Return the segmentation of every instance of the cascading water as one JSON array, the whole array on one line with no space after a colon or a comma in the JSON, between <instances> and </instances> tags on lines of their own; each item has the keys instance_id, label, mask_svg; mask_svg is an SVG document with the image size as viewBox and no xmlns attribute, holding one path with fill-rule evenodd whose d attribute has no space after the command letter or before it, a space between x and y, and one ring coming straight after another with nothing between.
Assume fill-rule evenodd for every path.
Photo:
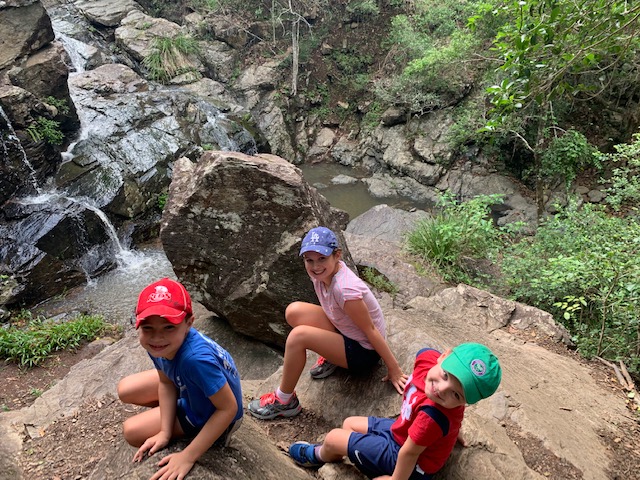
<instances>
[{"instance_id":1,"label":"cascading water","mask_svg":"<svg viewBox=\"0 0 640 480\"><path fill-rule=\"evenodd\" d=\"M32 165L29 161L26 153L16 133L10 120L0 104L0 115L6 123L9 134L5 137L3 137L3 152L6 159L9 155L8 147L5 142L7 141L14 145L19 152L23 163L27 168L29 172L29 177L31 184L36 192L40 192L35 171Z\"/></svg>"}]
</instances>

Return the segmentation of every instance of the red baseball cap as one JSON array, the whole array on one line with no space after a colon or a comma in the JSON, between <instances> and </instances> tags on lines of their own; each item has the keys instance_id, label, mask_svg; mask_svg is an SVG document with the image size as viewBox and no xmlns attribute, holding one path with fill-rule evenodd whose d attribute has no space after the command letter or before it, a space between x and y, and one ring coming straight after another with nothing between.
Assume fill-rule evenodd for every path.
<instances>
[{"instance_id":1,"label":"red baseball cap","mask_svg":"<svg viewBox=\"0 0 640 480\"><path fill-rule=\"evenodd\" d=\"M151 284L143 289L139 296L137 306L135 311L136 319L135 328L137 329L142 321L151 316L161 316L173 324L180 324L187 316L192 314L192 308L191 299L188 293L182 284L169 278L164 278Z\"/></svg>"}]
</instances>

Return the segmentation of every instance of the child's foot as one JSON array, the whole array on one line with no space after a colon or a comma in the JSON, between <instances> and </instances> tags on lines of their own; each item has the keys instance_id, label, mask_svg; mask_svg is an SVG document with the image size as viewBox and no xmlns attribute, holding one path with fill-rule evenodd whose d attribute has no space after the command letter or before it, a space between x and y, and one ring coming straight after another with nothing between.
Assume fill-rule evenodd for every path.
<instances>
[{"instance_id":1,"label":"child's foot","mask_svg":"<svg viewBox=\"0 0 640 480\"><path fill-rule=\"evenodd\" d=\"M281 403L277 398L275 392L271 392L261 396L260 399L255 399L250 402L248 406L248 411L255 417L264 420L270 420L279 417L292 417L298 415L302 409L295 393L295 391L288 404Z\"/></svg>"},{"instance_id":2,"label":"child's foot","mask_svg":"<svg viewBox=\"0 0 640 480\"><path fill-rule=\"evenodd\" d=\"M309 373L313 379L322 379L327 377L334 373L338 366L326 360L324 357L320 356L317 361L315 365L310 369Z\"/></svg>"},{"instance_id":3,"label":"child's foot","mask_svg":"<svg viewBox=\"0 0 640 480\"><path fill-rule=\"evenodd\" d=\"M315 447L318 445L310 444L307 442L299 441L290 445L289 450L289 454L298 465L309 468L317 468L325 464L317 458L315 454Z\"/></svg>"}]
</instances>

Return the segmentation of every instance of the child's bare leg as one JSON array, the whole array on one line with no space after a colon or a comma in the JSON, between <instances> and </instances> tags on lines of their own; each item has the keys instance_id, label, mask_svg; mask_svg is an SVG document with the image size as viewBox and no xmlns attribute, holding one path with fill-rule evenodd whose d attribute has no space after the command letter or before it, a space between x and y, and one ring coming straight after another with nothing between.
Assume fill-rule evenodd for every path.
<instances>
[{"instance_id":1,"label":"child's bare leg","mask_svg":"<svg viewBox=\"0 0 640 480\"><path fill-rule=\"evenodd\" d=\"M337 331L326 315L321 306L305 302L296 301L288 305L285 311L285 318L287 322L291 327L295 327L303 325L311 326L331 331Z\"/></svg>"},{"instance_id":2,"label":"child's bare leg","mask_svg":"<svg viewBox=\"0 0 640 480\"><path fill-rule=\"evenodd\" d=\"M347 417L343 422L342 429L347 430L351 432L363 433L363 434L368 432L368 424L369 420L368 417L358 416Z\"/></svg>"},{"instance_id":3,"label":"child's bare leg","mask_svg":"<svg viewBox=\"0 0 640 480\"><path fill-rule=\"evenodd\" d=\"M294 328L288 335L285 347L283 375L280 385L280 391L287 393L293 392L306 363L306 353L307 349L311 350L326 358L331 362L343 368L347 368L346 355L343 338L339 333L312 326L301 325Z\"/></svg>"},{"instance_id":4,"label":"child's bare leg","mask_svg":"<svg viewBox=\"0 0 640 480\"><path fill-rule=\"evenodd\" d=\"M156 407L143 412L127 419L123 424L123 434L126 441L131 445L135 447L139 447L149 438L159 433L161 426L160 408ZM173 426L172 438L184 436L184 433L177 419L176 419Z\"/></svg>"},{"instance_id":5,"label":"child's bare leg","mask_svg":"<svg viewBox=\"0 0 640 480\"><path fill-rule=\"evenodd\" d=\"M334 462L342 460L342 458L348 455L348 444L350 435L354 432L363 433L367 433L368 429L368 417L354 416L344 420L342 428L334 429L327 434L319 452L320 460L326 462Z\"/></svg>"},{"instance_id":6,"label":"child's bare leg","mask_svg":"<svg viewBox=\"0 0 640 480\"><path fill-rule=\"evenodd\" d=\"M125 403L143 406L153 407L158 406L158 394L159 376L157 370L153 369L126 376L118 384L117 390L120 400Z\"/></svg>"}]
</instances>

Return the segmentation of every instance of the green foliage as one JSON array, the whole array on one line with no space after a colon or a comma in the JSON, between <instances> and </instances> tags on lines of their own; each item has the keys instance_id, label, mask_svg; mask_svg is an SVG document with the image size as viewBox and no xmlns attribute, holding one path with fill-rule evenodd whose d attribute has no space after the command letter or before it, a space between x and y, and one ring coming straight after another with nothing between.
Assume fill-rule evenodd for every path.
<instances>
[{"instance_id":1,"label":"green foliage","mask_svg":"<svg viewBox=\"0 0 640 480\"><path fill-rule=\"evenodd\" d=\"M371 17L379 15L380 11L377 0L352 0L348 2L348 3L346 8L347 12L351 13L359 19L362 20L368 17Z\"/></svg>"},{"instance_id":2,"label":"green foliage","mask_svg":"<svg viewBox=\"0 0 640 480\"><path fill-rule=\"evenodd\" d=\"M149 72L150 78L161 83L167 83L174 77L180 74L196 70L189 58L191 56L200 54L200 46L194 38L182 35L173 38L165 37L158 37L154 39L152 52L144 58L142 63Z\"/></svg>"},{"instance_id":3,"label":"green foliage","mask_svg":"<svg viewBox=\"0 0 640 480\"><path fill-rule=\"evenodd\" d=\"M620 144L615 146L615 153L607 154L600 154L599 158L601 162L613 166L610 182L612 186L604 190L608 194L605 199L616 211L625 206L637 205L640 200L640 133L636 133L633 137L632 142L628 144Z\"/></svg>"},{"instance_id":4,"label":"green foliage","mask_svg":"<svg viewBox=\"0 0 640 480\"><path fill-rule=\"evenodd\" d=\"M468 32L456 31L448 40L434 44L422 53L420 57L410 61L400 76L383 79L375 83L375 93L384 103L402 105L414 113L422 113L451 104L453 99L457 99L468 86L475 74L475 66L467 60L476 47L478 41Z\"/></svg>"},{"instance_id":5,"label":"green foliage","mask_svg":"<svg viewBox=\"0 0 640 480\"><path fill-rule=\"evenodd\" d=\"M158 196L157 201L157 205L161 212L162 211L163 211L166 204L168 198L168 194L166 193L160 193Z\"/></svg>"},{"instance_id":6,"label":"green foliage","mask_svg":"<svg viewBox=\"0 0 640 480\"><path fill-rule=\"evenodd\" d=\"M398 287L395 285L385 276L372 267L365 267L362 271L362 277L365 281L378 290L389 293L393 298L398 292Z\"/></svg>"},{"instance_id":7,"label":"green foliage","mask_svg":"<svg viewBox=\"0 0 640 480\"><path fill-rule=\"evenodd\" d=\"M59 114L64 115L68 114L70 110L66 100L64 99L58 99L52 96L48 96L45 100L47 104L54 106L57 110Z\"/></svg>"},{"instance_id":8,"label":"green foliage","mask_svg":"<svg viewBox=\"0 0 640 480\"><path fill-rule=\"evenodd\" d=\"M573 336L581 353L588 357L595 355L622 360L635 372L640 372L640 325L637 313L640 309L640 245L640 225L635 219L612 217L596 206L585 204L581 209L573 201L562 213L548 219L540 225L535 237L524 240L504 250L502 269L515 299L550 312L566 326Z\"/></svg>"},{"instance_id":9,"label":"green foliage","mask_svg":"<svg viewBox=\"0 0 640 480\"><path fill-rule=\"evenodd\" d=\"M563 100L571 103L576 98L585 98L599 95L604 91L603 86L617 81L621 76L631 80L629 73L637 70L626 62L634 58L640 44L637 38L639 5L631 4L625 0L587 0L577 3L568 1L536 0L522 1L511 0L498 3L492 8L483 3L478 9L479 13L470 23L476 26L488 18L487 12L500 19L502 23L495 38L493 46L500 64L499 71L505 77L487 90L494 106L492 118L487 127L496 128L504 121L504 117L520 110L529 112L517 114L524 122L528 115L539 115L543 118L552 119L549 113L554 103ZM629 72L623 75L626 68Z\"/></svg>"},{"instance_id":10,"label":"green foliage","mask_svg":"<svg viewBox=\"0 0 640 480\"><path fill-rule=\"evenodd\" d=\"M36 122L29 125L26 130L34 142L39 142L43 140L52 145L59 145L63 143L64 135L60 129L60 122L48 119L41 116L36 119Z\"/></svg>"},{"instance_id":11,"label":"green foliage","mask_svg":"<svg viewBox=\"0 0 640 480\"><path fill-rule=\"evenodd\" d=\"M372 130L377 127L380 122L381 116L384 111L384 107L379 101L375 101L370 104L364 117L362 122L362 126L367 130Z\"/></svg>"},{"instance_id":12,"label":"green foliage","mask_svg":"<svg viewBox=\"0 0 640 480\"><path fill-rule=\"evenodd\" d=\"M359 73L366 72L369 66L372 62L371 56L363 54L357 51L348 51L336 50L332 52L331 56L340 71L346 76L350 76Z\"/></svg>"},{"instance_id":13,"label":"green foliage","mask_svg":"<svg viewBox=\"0 0 640 480\"><path fill-rule=\"evenodd\" d=\"M561 178L566 183L567 187L571 184L581 170L596 163L596 149L589 143L584 135L574 130L568 130L561 136L555 137L541 155L540 175L547 178Z\"/></svg>"},{"instance_id":14,"label":"green foliage","mask_svg":"<svg viewBox=\"0 0 640 480\"><path fill-rule=\"evenodd\" d=\"M445 280L456 282L471 282L464 260L468 257L479 259L492 257L502 243L502 232L494 226L490 214L490 205L502 203L502 195L482 195L465 202L457 202L450 193L443 195L439 202L440 210L435 216L420 221L407 238L407 250L431 262L439 269Z\"/></svg>"},{"instance_id":15,"label":"green foliage","mask_svg":"<svg viewBox=\"0 0 640 480\"><path fill-rule=\"evenodd\" d=\"M92 340L102 333L114 330L114 326L106 323L100 316L82 315L73 320L62 322L57 322L40 318L32 319L30 314L25 316L27 320L0 330L0 357L17 363L21 366L31 367L42 363L54 352L69 348L74 349L78 347L83 340Z\"/></svg>"}]
</instances>

